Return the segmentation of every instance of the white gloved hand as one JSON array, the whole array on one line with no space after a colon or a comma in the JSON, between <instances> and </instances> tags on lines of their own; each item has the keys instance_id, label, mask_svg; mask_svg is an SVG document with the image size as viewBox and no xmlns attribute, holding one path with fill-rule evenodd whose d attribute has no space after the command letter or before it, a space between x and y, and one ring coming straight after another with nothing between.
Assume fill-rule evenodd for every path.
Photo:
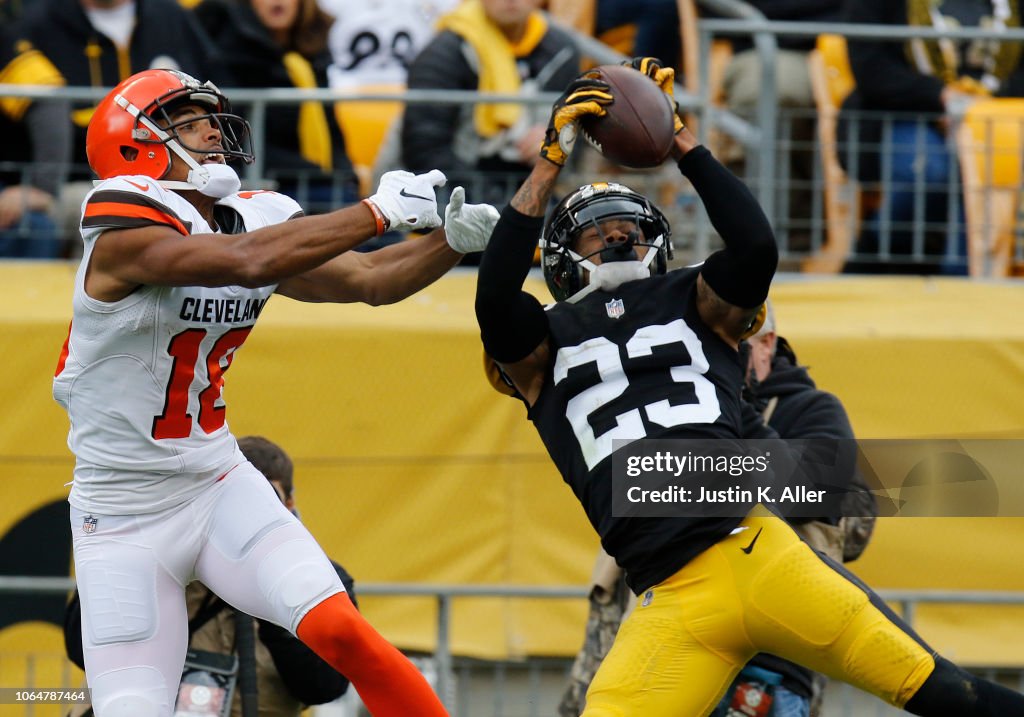
<instances>
[{"instance_id":1,"label":"white gloved hand","mask_svg":"<svg viewBox=\"0 0 1024 717\"><path fill-rule=\"evenodd\" d=\"M441 225L434 188L446 184L446 177L441 171L435 169L423 174L416 175L404 170L391 171L382 175L376 192L366 200L376 206L387 221L386 229L399 231L428 229Z\"/></svg>"},{"instance_id":2,"label":"white gloved hand","mask_svg":"<svg viewBox=\"0 0 1024 717\"><path fill-rule=\"evenodd\" d=\"M445 210L445 220L444 225L447 241L453 250L462 254L483 251L486 247L494 227L500 215L496 208L488 204L465 204L465 191L463 187L456 187L452 192L449 202Z\"/></svg>"}]
</instances>

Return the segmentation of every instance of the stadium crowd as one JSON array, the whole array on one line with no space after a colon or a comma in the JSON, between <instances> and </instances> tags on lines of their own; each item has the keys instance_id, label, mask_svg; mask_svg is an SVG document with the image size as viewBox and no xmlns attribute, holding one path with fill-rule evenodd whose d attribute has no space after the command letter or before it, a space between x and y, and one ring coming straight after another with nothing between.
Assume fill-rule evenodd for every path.
<instances>
[{"instance_id":1,"label":"stadium crowd","mask_svg":"<svg viewBox=\"0 0 1024 717\"><path fill-rule=\"evenodd\" d=\"M773 715L808 715L815 690L810 672L762 653L773 652L852 683L916 714L1006 715L1024 708L1020 695L968 674L936 653L843 568L842 530L863 533L870 506L799 523L796 533L777 517L756 512L710 525L691 520L672 533L613 519L603 498L590 493L606 454L580 439L586 466L566 457L563 419L573 398L556 388L572 368L556 362L609 338L591 327L614 320L607 334L624 346L639 316L620 321L597 295L636 278L689 296L687 307L647 307L651 326L695 325L697 333L670 336L692 352L708 345L707 380L731 400L707 437L803 436L795 425L813 410L803 405L783 428L794 394L826 403L831 437L853 438L841 404L819 391L765 316L768 290L780 255L775 234L743 180L751 157L727 144L721 165L677 117L673 160L695 188L724 246L698 269L673 270L670 225L649 199L615 183L616 168L572 153L571 133L582 115L600 115L612 100L605 85L579 73L589 66L563 19L600 37L618 25L631 25L626 54L671 97L684 54L675 2L544 4L538 0L463 0L429 8L430 34L406 0L377 0L362 8L314 0L41 0L23 5L1 0L0 83L94 89L94 100L1 97L0 257L34 259L81 258L74 318L53 391L72 419L71 444L79 462L72 498L77 568L87 631L71 632L69 652L81 647L101 717L170 713L185 645L164 631L188 626L220 593L258 618L265 670L297 685L326 667L346 674L378 715L445 714L428 685L354 610L347 573L329 562L287 509L290 491L253 502L231 492L230 472L251 491L260 475L275 480L225 429L216 445L192 441L193 415L173 402L190 389L168 362L166 393L137 392L155 406L143 437L172 442L174 457L144 441L128 444L113 419L86 406L101 390L84 378L153 319L122 302L148 301L169 286L220 307L237 285L253 303L236 320L255 318L273 293L308 302L384 304L404 299L437 279L467 254L482 255L476 309L495 387L520 399L632 589L649 607L657 590L708 612L723 593L750 614L745 588L771 579L767 557L737 583L690 594L685 584L706 579L723 544L764 534L761 555L790 554L812 603L839 594L845 623L786 613L738 639L735 621L715 629L730 657L716 664L695 641L676 648L698 655L699 689L662 684L641 710L668 717L672 704L706 715L745 679L766 681L774 695L799 697L802 706ZM861 39L848 43L853 89L842 101L839 158L862 191L858 235L843 270L851 273L966 274L969 268L965 203L956 167L956 132L970 105L987 98L1024 96L1021 43L914 39L900 43ZM381 131L374 195L364 199L349 148L367 139L347 134L336 105L320 101L233 107L219 89L352 89L383 81L408 88L515 93L563 92L554 108L514 103L410 105ZM777 180L787 192L784 249L797 259L819 250L825 223L816 193L815 110L808 59L815 42L783 43L777 67L779 107L795 110L777 138ZM1021 0L780 2L750 0L769 19L1005 30L1021 28ZM564 714L619 715L643 692L629 672L676 617L652 610L631 619L584 705L579 687ZM123 552L127 589L159 573L166 591L142 599L156 623L141 626L162 654L135 650L131 625L110 623L111 603L98 586L111 558L94 546L123 550L126 540L148 557ZM207 516L209 535L189 549L212 588L183 589L194 572L166 568L183 548L163 529L205 499L265 522L243 527ZM756 103L761 59L746 40L735 40L722 82L722 106L749 121ZM194 420L209 435L221 430L220 377L251 323L213 335L205 368L210 381ZM262 549L261 560L290 544L274 532L282 526L312 576L283 594L266 586L265 564L222 551ZM541 263L557 303L548 313L519 290L542 232ZM209 482L185 495L142 491L142 476L171 469ZM895 654L838 640L851 626L893 644ZM611 181L573 189L558 178L598 166ZM226 254L251 240L262 260L250 273ZM167 352L175 359L200 350L184 325ZM110 499L105 482L127 481L139 496L124 506ZM226 165L249 162L261 155L259 184ZM149 150L153 136L179 145L163 162ZM832 631L826 648L783 632ZM131 315L105 330L103 302ZM282 715L321 699L292 692ZM263 145L253 148L246 118L258 117ZM277 561L273 581L290 577L295 562ZM175 246L181 234L195 239L195 256ZM242 598L236 579L263 592ZM214 233L234 235L225 245L202 239ZM148 470L124 461L138 449ZM889 659L893 668L881 676L871 663ZM281 661L308 667L285 676ZM184 617L166 594L190 606ZM610 190L612 209L595 211ZM669 391L653 379L642 391ZM97 337L112 344L94 357ZM123 114L150 120L129 127ZM344 691L347 677L322 694Z\"/></svg>"},{"instance_id":2,"label":"stadium crowd","mask_svg":"<svg viewBox=\"0 0 1024 717\"><path fill-rule=\"evenodd\" d=\"M43 0L30 4L3 0L3 82L106 89L133 72L152 67L178 69L226 88L335 88L344 93L376 88L449 89L525 94L556 90L588 63L559 25L592 34L629 55L650 55L695 74L683 42L695 42L693 28L682 26L675 2L488 0L424 3L407 0L377 0L354 7L322 0L203 0ZM860 198L847 222L857 241L842 249L848 273L967 273L967 218L956 161L957 129L966 110L976 99L1022 96L1020 42L913 39L903 42L861 39L849 43L849 91L843 102L837 154ZM542 127L536 105L515 103L410 105L404 118L387 109L348 129L357 136L346 138L341 104L301 101L263 107L260 185L269 182L314 213L354 202L369 185L364 174L402 167L417 171L438 167L479 200L502 205L531 166ZM97 98L64 103L41 97L4 100L0 120L8 137L0 156L0 254L11 257L77 257L75 215L92 177L85 159L85 129ZM815 127L817 114L807 59L815 44L813 36L779 36L775 91L780 119L773 179L779 196L775 219L785 268L796 269L833 237L835 225L825 200ZM843 22L945 28L982 27L997 32L1021 27L1019 0L865 2L751 0L747 5L772 20L828 23L840 33ZM733 37L725 66L713 67L711 96L738 117L753 121L759 92L760 56L747 37ZM721 155L738 175L752 177L742 142L722 137ZM355 142L361 167L355 168L346 149ZM697 3L700 18L716 14ZM362 167L367 155L377 167Z\"/></svg>"}]
</instances>

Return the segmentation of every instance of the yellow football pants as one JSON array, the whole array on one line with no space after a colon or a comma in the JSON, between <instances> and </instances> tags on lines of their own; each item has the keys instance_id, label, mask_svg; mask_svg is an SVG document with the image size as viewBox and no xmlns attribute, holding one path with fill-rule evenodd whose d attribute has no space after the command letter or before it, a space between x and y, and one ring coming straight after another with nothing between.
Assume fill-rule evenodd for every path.
<instances>
[{"instance_id":1,"label":"yellow football pants","mask_svg":"<svg viewBox=\"0 0 1024 717\"><path fill-rule=\"evenodd\" d=\"M743 665L757 652L769 652L853 685L901 708L916 692L935 667L932 651L871 601L882 602L851 581L804 544L784 521L758 507L741 524L742 528L695 558L677 573L640 596L636 609L623 623L612 647L588 690L584 717L701 717L710 714Z\"/></svg>"}]
</instances>

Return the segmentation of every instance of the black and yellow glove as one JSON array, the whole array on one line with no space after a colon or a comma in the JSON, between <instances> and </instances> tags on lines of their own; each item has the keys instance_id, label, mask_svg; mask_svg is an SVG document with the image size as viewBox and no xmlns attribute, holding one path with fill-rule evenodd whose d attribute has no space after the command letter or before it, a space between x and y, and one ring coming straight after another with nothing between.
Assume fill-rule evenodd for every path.
<instances>
[{"instance_id":1,"label":"black and yellow glove","mask_svg":"<svg viewBox=\"0 0 1024 717\"><path fill-rule=\"evenodd\" d=\"M604 108L614 101L609 85L591 75L585 73L573 81L553 106L550 119L540 151L541 157L559 166L563 166L571 152L577 136L577 122L586 115L603 116L606 112Z\"/></svg>"},{"instance_id":2,"label":"black and yellow glove","mask_svg":"<svg viewBox=\"0 0 1024 717\"><path fill-rule=\"evenodd\" d=\"M650 77L670 99L675 110L674 123L674 133L678 133L685 127L679 115L678 104L674 97L675 70L670 67L663 67L659 59L652 57L635 57L630 60L623 61L622 65L630 67Z\"/></svg>"}]
</instances>

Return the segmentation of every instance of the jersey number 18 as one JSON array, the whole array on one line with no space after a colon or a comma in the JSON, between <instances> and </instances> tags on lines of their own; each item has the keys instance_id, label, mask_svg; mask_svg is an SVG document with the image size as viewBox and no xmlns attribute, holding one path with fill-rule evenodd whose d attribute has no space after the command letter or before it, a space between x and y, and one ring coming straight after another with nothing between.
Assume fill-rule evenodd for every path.
<instances>
[{"instance_id":1,"label":"jersey number 18","mask_svg":"<svg viewBox=\"0 0 1024 717\"><path fill-rule=\"evenodd\" d=\"M172 337L167 350L173 361L169 379L165 391L164 411L153 419L152 437L157 440L188 437L192 433L193 417L188 411L190 390L195 376L202 342L207 335L207 329L195 328L186 330ZM217 339L204 359L208 381L198 394L198 423L205 433L210 434L225 425L225 407L215 405L221 396L224 381L223 374L230 366L235 350L243 344L253 327L230 329Z\"/></svg>"}]
</instances>

